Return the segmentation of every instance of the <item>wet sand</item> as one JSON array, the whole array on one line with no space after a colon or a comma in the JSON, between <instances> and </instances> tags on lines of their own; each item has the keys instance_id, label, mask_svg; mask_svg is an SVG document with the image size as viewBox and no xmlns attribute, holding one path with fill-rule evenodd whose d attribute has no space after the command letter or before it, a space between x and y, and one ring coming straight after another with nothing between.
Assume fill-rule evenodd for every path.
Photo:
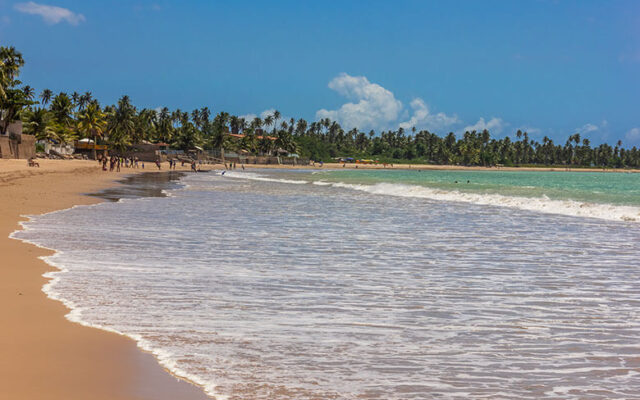
<instances>
[{"instance_id":1,"label":"wet sand","mask_svg":"<svg viewBox=\"0 0 640 400\"><path fill-rule=\"evenodd\" d=\"M48 280L41 275L53 268L37 258L52 252L7 237L15 230L20 228L19 222L26 219L23 215L38 214L66 208L80 204L89 204L101 201L98 197L83 195L119 185L115 181L140 170L122 168L121 173L107 173L100 170L96 162L78 161L39 160L41 168L27 168L25 160L0 160L0 287L0 325L3 329L0 338L0 399L66 399L207 399L201 389L172 376L158 364L153 356L139 350L133 340L116 334L82 326L68 321L63 317L68 311L65 306L46 297L41 288Z\"/></svg>"}]
</instances>

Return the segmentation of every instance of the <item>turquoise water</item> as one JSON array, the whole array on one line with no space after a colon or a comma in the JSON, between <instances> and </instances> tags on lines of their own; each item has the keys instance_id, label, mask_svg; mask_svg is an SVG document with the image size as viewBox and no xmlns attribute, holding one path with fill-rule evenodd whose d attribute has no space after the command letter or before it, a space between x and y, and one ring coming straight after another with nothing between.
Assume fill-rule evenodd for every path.
<instances>
[{"instance_id":1,"label":"turquoise water","mask_svg":"<svg viewBox=\"0 0 640 400\"><path fill-rule=\"evenodd\" d=\"M519 171L452 171L368 170L324 171L313 175L315 179L336 182L373 185L381 182L422 186L452 191L494 194L528 197L545 197L558 200L571 200L606 204L640 206L640 175L629 173L581 172Z\"/></svg>"}]
</instances>

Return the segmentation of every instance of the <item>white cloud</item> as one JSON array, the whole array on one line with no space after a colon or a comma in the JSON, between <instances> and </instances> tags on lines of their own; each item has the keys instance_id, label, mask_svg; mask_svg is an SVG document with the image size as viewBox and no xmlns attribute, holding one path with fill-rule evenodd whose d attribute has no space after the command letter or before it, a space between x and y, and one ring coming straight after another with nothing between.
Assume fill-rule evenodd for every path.
<instances>
[{"instance_id":1,"label":"white cloud","mask_svg":"<svg viewBox=\"0 0 640 400\"><path fill-rule=\"evenodd\" d=\"M588 123L582 126L578 131L583 134L589 133L595 131L596 131L600 128L598 126L590 123Z\"/></svg>"},{"instance_id":2,"label":"white cloud","mask_svg":"<svg viewBox=\"0 0 640 400\"><path fill-rule=\"evenodd\" d=\"M516 130L521 130L522 132L526 132L531 135L535 136L540 134L542 133L542 129L527 125L524 125L520 127Z\"/></svg>"},{"instance_id":3,"label":"white cloud","mask_svg":"<svg viewBox=\"0 0 640 400\"><path fill-rule=\"evenodd\" d=\"M274 107L269 109L265 110L260 113L260 118L264 120L266 118L269 116L272 116L275 111Z\"/></svg>"},{"instance_id":4,"label":"white cloud","mask_svg":"<svg viewBox=\"0 0 640 400\"><path fill-rule=\"evenodd\" d=\"M65 21L72 25L76 25L85 21L85 17L81 14L77 14L67 9L55 6L40 4L31 1L24 3L18 3L14 5L14 9L20 12L35 15L40 15L47 24L56 24Z\"/></svg>"},{"instance_id":5,"label":"white cloud","mask_svg":"<svg viewBox=\"0 0 640 400\"><path fill-rule=\"evenodd\" d=\"M493 134L499 134L504 128L507 124L502 119L494 117L487 121L482 117L473 125L467 126L462 130L471 132L472 131L481 132L487 130Z\"/></svg>"},{"instance_id":6,"label":"white cloud","mask_svg":"<svg viewBox=\"0 0 640 400\"><path fill-rule=\"evenodd\" d=\"M331 110L321 109L316 112L316 118L320 119L327 118L337 121L346 129L350 129L356 127L362 130L373 129L389 126L393 122L397 121L403 108L401 101L397 100L392 92L377 84L370 82L365 76L352 76L342 73L330 81L328 86L343 96L353 101L343 104L338 110Z\"/></svg>"},{"instance_id":7,"label":"white cloud","mask_svg":"<svg viewBox=\"0 0 640 400\"><path fill-rule=\"evenodd\" d=\"M603 141L607 140L609 136L609 129L607 120L602 120L600 124L588 123L584 124L582 127L578 128L575 132L579 133L584 136L588 136L592 138L596 135Z\"/></svg>"},{"instance_id":8,"label":"white cloud","mask_svg":"<svg viewBox=\"0 0 640 400\"><path fill-rule=\"evenodd\" d=\"M249 123L255 118L257 117L257 115L252 113L247 113L249 114L246 114L238 116L238 118L242 118L245 119L246 122Z\"/></svg>"},{"instance_id":9,"label":"white cloud","mask_svg":"<svg viewBox=\"0 0 640 400\"><path fill-rule=\"evenodd\" d=\"M411 101L410 105L413 110L413 114L409 120L401 123L399 126L405 129L410 129L415 126L418 129L425 129L433 131L436 130L460 123L460 121L456 115L450 116L442 112L436 114L432 114L423 99L419 98L416 98Z\"/></svg>"},{"instance_id":10,"label":"white cloud","mask_svg":"<svg viewBox=\"0 0 640 400\"><path fill-rule=\"evenodd\" d=\"M626 133L625 138L629 145L640 145L640 128L636 127L637 128L633 128Z\"/></svg>"},{"instance_id":11,"label":"white cloud","mask_svg":"<svg viewBox=\"0 0 640 400\"><path fill-rule=\"evenodd\" d=\"M258 115L254 113L249 113L237 116L240 118L244 118L247 123L252 123L253 119L259 116L262 121L267 117L272 116L275 109L271 108L263 111ZM287 116L282 115L278 120L278 129L284 120L288 124L291 118ZM265 125L264 128L268 128Z\"/></svg>"}]
</instances>

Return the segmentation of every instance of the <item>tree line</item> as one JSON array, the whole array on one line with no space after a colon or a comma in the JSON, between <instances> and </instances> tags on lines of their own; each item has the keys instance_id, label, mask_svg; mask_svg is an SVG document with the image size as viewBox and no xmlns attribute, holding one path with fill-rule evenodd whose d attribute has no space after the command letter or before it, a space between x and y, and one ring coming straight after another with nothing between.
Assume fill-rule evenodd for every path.
<instances>
[{"instance_id":1,"label":"tree line","mask_svg":"<svg viewBox=\"0 0 640 400\"><path fill-rule=\"evenodd\" d=\"M35 135L37 139L62 143L69 143L80 138L90 138L96 143L108 144L111 148L121 150L138 143L165 143L176 149L188 150L197 147L238 151L243 150L253 154L271 154L279 149L312 159L327 161L339 157L370 158L386 161L478 166L548 165L640 168L640 151L635 147L626 150L619 141L613 146L605 143L592 147L590 141L576 132L563 143L556 143L546 135L541 142L530 138L527 132L517 131L514 137L492 138L488 130L465 132L459 139L452 131L444 137L426 130L404 129L362 132L358 129L344 130L337 121L322 119L310 123L303 119L283 119L280 112L274 111L264 118L256 117L250 120L221 111L215 114L206 106L189 112L180 110L136 108L128 96L122 96L116 104L103 106L90 93L54 93L47 88L37 95L34 90L17 79L24 62L21 54L12 47L0 47L0 110L2 117L0 132L5 134L10 121L22 120L24 133Z\"/></svg>"}]
</instances>

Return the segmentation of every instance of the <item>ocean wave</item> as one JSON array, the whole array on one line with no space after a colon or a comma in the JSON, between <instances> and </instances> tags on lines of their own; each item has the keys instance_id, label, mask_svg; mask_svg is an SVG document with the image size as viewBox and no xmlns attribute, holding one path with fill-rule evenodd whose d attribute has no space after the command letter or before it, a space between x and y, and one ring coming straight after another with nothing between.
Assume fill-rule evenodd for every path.
<instances>
[{"instance_id":1,"label":"ocean wave","mask_svg":"<svg viewBox=\"0 0 640 400\"><path fill-rule=\"evenodd\" d=\"M355 184L337 182L329 184L334 187L350 189L380 195L387 195L403 197L421 198L439 201L461 202L481 205L507 207L530 211L579 217L595 218L614 221L640 222L640 207L584 202L573 200L563 200L551 199L547 196L533 197L510 196L497 194L450 191L415 185L388 183L379 183L371 185ZM326 185L326 182L315 182L313 184Z\"/></svg>"},{"instance_id":2,"label":"ocean wave","mask_svg":"<svg viewBox=\"0 0 640 400\"><path fill-rule=\"evenodd\" d=\"M598 203L584 202L569 199L565 200L553 199L546 196L534 197L512 196L488 193L466 192L433 188L424 186L383 182L369 185L339 182L294 180L269 177L255 173L236 172L228 171L225 176L236 178L260 181L296 184L305 184L312 183L319 186L329 186L354 190L377 195L386 195L402 197L421 198L438 201L459 202L490 206L506 207L529 211L578 217L602 219L611 221L632 222L640 222L640 207Z\"/></svg>"},{"instance_id":3,"label":"ocean wave","mask_svg":"<svg viewBox=\"0 0 640 400\"><path fill-rule=\"evenodd\" d=\"M33 230L32 225L37 225L39 218L55 214L64 213L77 208L88 208L99 207L107 203L98 203L86 205L78 205L38 215L21 215L28 220L19 222L20 228L10 233L9 238L17 240L55 253L37 258L54 268L41 275L49 280L41 287L42 292L49 298L63 304L70 311L64 316L67 320L80 325L113 333L133 339L139 348L154 355L159 364L176 377L191 383L203 389L205 393L215 399L227 400L228 396L218 393L216 389L217 385L209 380L199 375L190 373L179 366L179 358L173 354L155 345L149 340L138 334L127 333L102 324L92 322L84 318L86 307L82 307L70 299L57 289L62 279L69 271L64 262L65 253L61 250L46 246L42 241L26 237L25 234ZM146 198L125 199L121 198L117 203L123 203L126 201L140 201ZM173 190L180 190L185 187L181 187ZM169 197L169 193L164 193Z\"/></svg>"},{"instance_id":4,"label":"ocean wave","mask_svg":"<svg viewBox=\"0 0 640 400\"><path fill-rule=\"evenodd\" d=\"M247 172L241 172L227 171L224 175L225 177L238 178L248 179L258 181L273 182L293 184L307 184L311 182L307 181L273 178L268 177L258 174Z\"/></svg>"}]
</instances>

